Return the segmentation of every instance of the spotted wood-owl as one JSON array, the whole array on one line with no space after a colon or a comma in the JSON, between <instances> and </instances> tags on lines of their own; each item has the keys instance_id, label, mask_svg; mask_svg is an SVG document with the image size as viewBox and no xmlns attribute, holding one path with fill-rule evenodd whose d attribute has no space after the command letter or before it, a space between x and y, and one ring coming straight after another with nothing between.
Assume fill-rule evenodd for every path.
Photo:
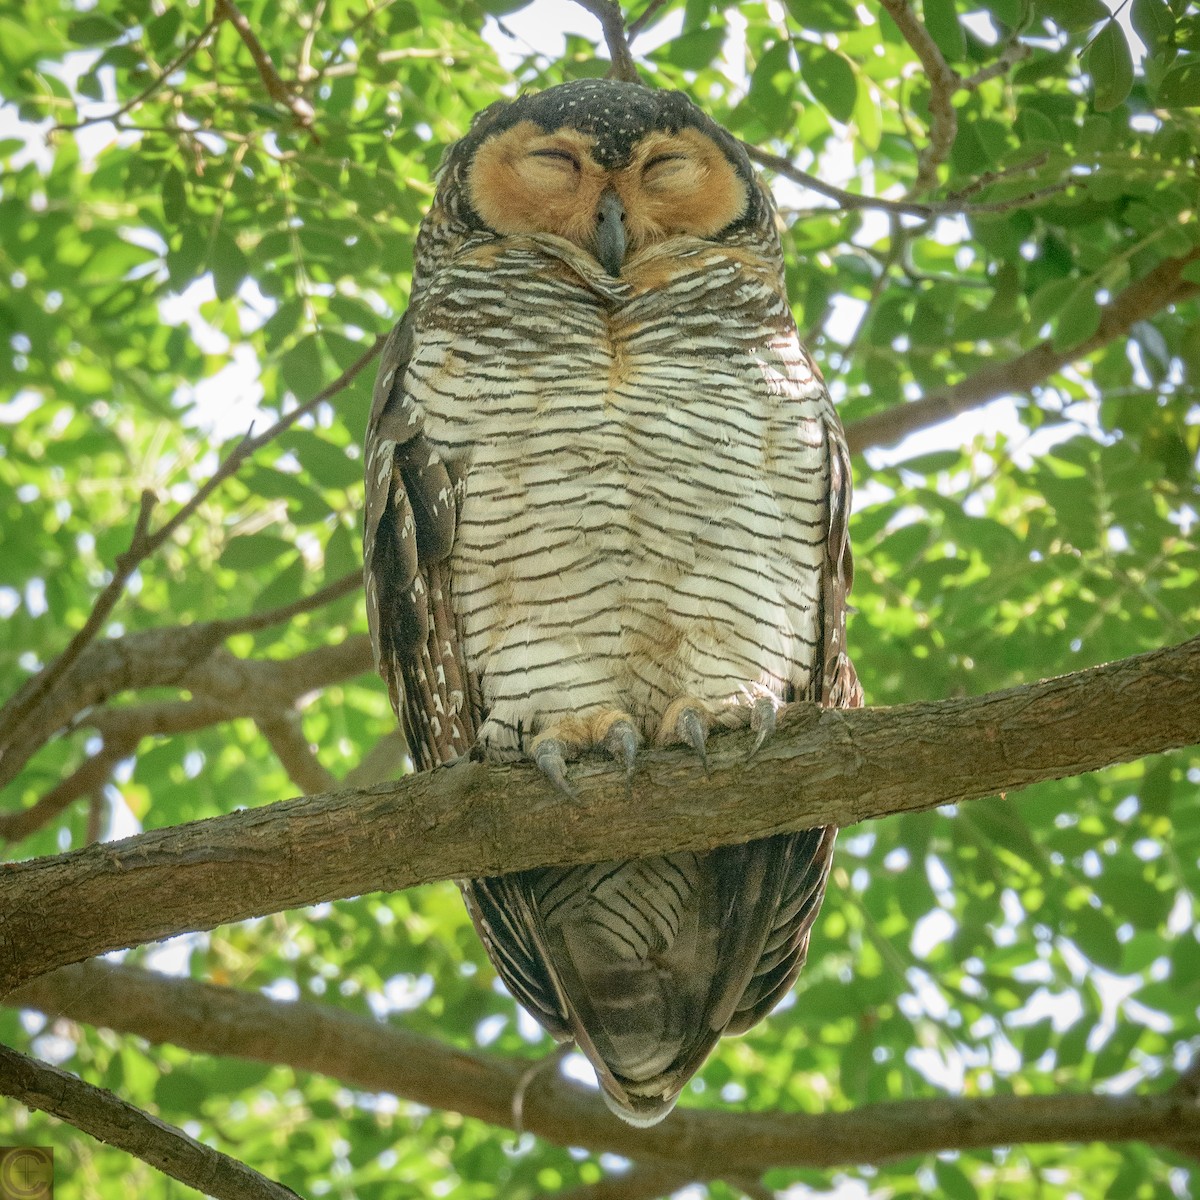
<instances>
[{"instance_id":1,"label":"spotted wood-owl","mask_svg":"<svg viewBox=\"0 0 1200 1200\"><path fill-rule=\"evenodd\" d=\"M610 756L635 789L639 745L686 743L703 758L710 729L750 725L768 738L779 705L797 698L853 707L862 696L844 647L851 475L841 427L820 375L800 342L787 297L774 207L740 145L681 94L588 79L488 107L444 157L433 205L418 235L410 306L384 347L366 445L365 584L374 653L420 770L466 754L532 759L561 791L569 792L568 763L588 751ZM497 970L515 997L559 1040L573 1039L594 1065L609 1107L636 1125L661 1120L722 1033L745 1031L779 1003L800 970L828 874L836 830L827 827L716 850L464 881L466 904Z\"/></svg>"}]
</instances>

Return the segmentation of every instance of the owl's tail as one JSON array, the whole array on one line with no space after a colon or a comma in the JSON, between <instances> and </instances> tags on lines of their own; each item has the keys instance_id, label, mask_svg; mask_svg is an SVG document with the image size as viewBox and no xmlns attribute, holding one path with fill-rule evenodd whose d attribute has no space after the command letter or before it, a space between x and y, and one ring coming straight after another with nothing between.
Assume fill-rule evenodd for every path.
<instances>
[{"instance_id":1,"label":"owl's tail","mask_svg":"<svg viewBox=\"0 0 1200 1200\"><path fill-rule=\"evenodd\" d=\"M630 862L525 872L497 879L475 881L465 886L469 907L497 969L514 995L559 1040L573 1039L595 1067L607 1105L625 1121L642 1127L662 1121L723 1032L743 1032L768 1013L788 991L805 959L811 926L823 896L836 831L831 828L769 838L704 854L680 854Z\"/></svg>"}]
</instances>

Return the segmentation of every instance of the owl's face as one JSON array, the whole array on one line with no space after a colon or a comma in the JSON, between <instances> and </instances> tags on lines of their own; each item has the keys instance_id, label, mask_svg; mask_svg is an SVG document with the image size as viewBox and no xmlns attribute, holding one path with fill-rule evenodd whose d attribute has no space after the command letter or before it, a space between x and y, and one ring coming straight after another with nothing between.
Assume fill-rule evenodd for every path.
<instances>
[{"instance_id":1,"label":"owl's face","mask_svg":"<svg viewBox=\"0 0 1200 1200\"><path fill-rule=\"evenodd\" d=\"M638 85L586 79L484 110L466 137L450 149L438 196L446 213L469 228L488 229L500 235L551 234L566 239L595 257L611 275L619 275L624 258L648 245L680 234L711 239L761 219L765 203L748 160L734 139L702 113L682 93L656 92Z\"/></svg>"}]
</instances>

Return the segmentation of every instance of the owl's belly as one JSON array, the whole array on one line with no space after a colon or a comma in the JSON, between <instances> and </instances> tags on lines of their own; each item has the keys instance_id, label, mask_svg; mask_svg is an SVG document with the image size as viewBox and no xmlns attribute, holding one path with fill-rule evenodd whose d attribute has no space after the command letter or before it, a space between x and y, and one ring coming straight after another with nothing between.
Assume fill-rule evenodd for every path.
<instances>
[{"instance_id":1,"label":"owl's belly","mask_svg":"<svg viewBox=\"0 0 1200 1200\"><path fill-rule=\"evenodd\" d=\"M706 329L682 337L679 311L611 313L587 297L549 313L511 312L498 341L489 344L487 328L426 344L427 360L414 363L414 395L426 412L426 431L439 451L463 472L465 489L450 569L468 666L481 677L491 745L517 748L543 725L563 717L613 707L631 712L651 738L668 703L682 694L704 701L715 711L805 687L813 658L828 467L817 401L789 391L787 345L772 346L766 332L742 347L705 311Z\"/></svg>"}]
</instances>

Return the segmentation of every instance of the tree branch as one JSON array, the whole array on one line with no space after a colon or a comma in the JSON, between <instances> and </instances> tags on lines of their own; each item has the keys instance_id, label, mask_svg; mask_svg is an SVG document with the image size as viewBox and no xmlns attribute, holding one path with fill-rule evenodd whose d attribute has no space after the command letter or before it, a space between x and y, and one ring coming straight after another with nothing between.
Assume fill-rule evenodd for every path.
<instances>
[{"instance_id":1,"label":"tree branch","mask_svg":"<svg viewBox=\"0 0 1200 1200\"><path fill-rule=\"evenodd\" d=\"M626 34L624 16L617 0L575 0L579 5L599 19L609 52L611 63L609 77L626 82L637 83L641 80L632 56Z\"/></svg>"},{"instance_id":2,"label":"tree branch","mask_svg":"<svg viewBox=\"0 0 1200 1200\"><path fill-rule=\"evenodd\" d=\"M834 201L839 208L845 210L871 209L895 214L930 218L942 215L969 215L1009 211L1029 205L1066 190L1074 181L1068 179L1004 200L965 204L962 198L968 193L966 189L941 201L922 202L910 199L893 200L862 195L827 183L795 166L791 161L743 141L742 146L753 161L802 186ZM1021 168L1013 168L1005 172L987 173L970 187L972 193L1006 175L1028 167L1023 163Z\"/></svg>"},{"instance_id":3,"label":"tree branch","mask_svg":"<svg viewBox=\"0 0 1200 1200\"><path fill-rule=\"evenodd\" d=\"M249 51L261 80L270 97L291 112L297 125L310 130L315 118L315 111L307 101L286 84L279 74L270 56L257 37L249 21L232 0L215 0L214 14L227 21L234 27Z\"/></svg>"},{"instance_id":4,"label":"tree branch","mask_svg":"<svg viewBox=\"0 0 1200 1200\"><path fill-rule=\"evenodd\" d=\"M1200 742L1200 641L1198 637L1174 647L986 696L875 709L841 710L792 705L771 742L748 764L749 733L718 739L711 748L711 775L703 777L690 754L678 749L649 752L641 760L631 797L609 764L585 763L574 769L577 804L556 797L528 764L493 766L468 761L371 789L291 800L11 866L0 873L0 995L47 970L115 949L316 902L441 880L713 847L825 824L839 825L978 798Z\"/></svg>"},{"instance_id":5,"label":"tree branch","mask_svg":"<svg viewBox=\"0 0 1200 1200\"><path fill-rule=\"evenodd\" d=\"M137 744L135 740L126 736L116 736L106 741L102 749L87 760L69 776L44 794L32 805L14 812L0 813L0 840L16 842L28 837L54 819L76 799L93 794L104 787L117 763L132 753Z\"/></svg>"},{"instance_id":6,"label":"tree branch","mask_svg":"<svg viewBox=\"0 0 1200 1200\"><path fill-rule=\"evenodd\" d=\"M141 105L165 84L172 74L185 64L202 46L219 24L221 18L214 14L197 36L190 40L171 62L162 69L158 77L142 91L110 113L90 117L82 121L74 123L57 123L48 131L47 136L60 132L76 131L102 122L115 122Z\"/></svg>"},{"instance_id":7,"label":"tree branch","mask_svg":"<svg viewBox=\"0 0 1200 1200\"><path fill-rule=\"evenodd\" d=\"M846 429L847 442L854 453L871 447L894 444L910 434L1001 397L1029 391L1069 363L1079 360L1127 333L1133 325L1170 305L1200 294L1200 287L1181 278L1184 267L1200 259L1200 246L1183 256L1164 260L1103 307L1098 331L1079 345L1058 351L1050 340L1043 341L1017 357L987 365L954 385L916 400L904 403L849 424Z\"/></svg>"},{"instance_id":8,"label":"tree branch","mask_svg":"<svg viewBox=\"0 0 1200 1200\"><path fill-rule=\"evenodd\" d=\"M256 718L256 723L295 786L305 793L315 793L336 790L339 781L320 762L304 734L300 714L292 707L270 714L264 714Z\"/></svg>"},{"instance_id":9,"label":"tree branch","mask_svg":"<svg viewBox=\"0 0 1200 1200\"><path fill-rule=\"evenodd\" d=\"M0 761L0 788L10 782L38 749L57 732L78 721L80 714L124 691L156 687L186 688L206 695L186 710L178 703L104 709L85 718L86 724L105 733L143 736L201 728L218 721L292 705L301 694L371 670L372 658L367 635L353 635L337 645L321 646L286 660L243 659L221 648L222 640L257 619L252 617L182 626L159 627L93 643L28 719L15 730Z\"/></svg>"},{"instance_id":10,"label":"tree branch","mask_svg":"<svg viewBox=\"0 0 1200 1200\"><path fill-rule=\"evenodd\" d=\"M535 1077L524 1099L522 1127L557 1144L619 1154L646 1165L655 1164L695 1179L753 1177L770 1167L824 1167L877 1164L933 1152L1026 1143L1145 1140L1191 1154L1200 1148L1200 1109L1193 1095L1180 1090L1148 1095L1036 1095L962 1099L929 1098L871 1104L850 1112L814 1115L678 1109L661 1126L638 1130L612 1117L595 1092L551 1070ZM530 1062L463 1050L325 1004L273 1000L266 996L96 961L56 972L22 989L4 1002L211 1055L229 1055L324 1074L360 1090L395 1094L427 1106L451 1110L512 1129L514 1097Z\"/></svg>"},{"instance_id":11,"label":"tree branch","mask_svg":"<svg viewBox=\"0 0 1200 1200\"><path fill-rule=\"evenodd\" d=\"M8 739L33 709L65 675L99 633L100 629L120 598L128 581L144 558L155 548L148 533L150 517L157 498L152 491L144 490L141 495L138 515L128 549L117 557L112 578L97 598L87 619L58 657L16 694L0 711L0 762L4 757Z\"/></svg>"},{"instance_id":12,"label":"tree branch","mask_svg":"<svg viewBox=\"0 0 1200 1200\"><path fill-rule=\"evenodd\" d=\"M266 1178L239 1161L202 1144L177 1129L122 1100L59 1069L0 1045L0 1093L17 1100L27 1107L44 1111L107 1143L132 1154L191 1187L218 1200L299 1200L295 1192Z\"/></svg>"},{"instance_id":13,"label":"tree branch","mask_svg":"<svg viewBox=\"0 0 1200 1200\"><path fill-rule=\"evenodd\" d=\"M237 471L243 462L309 412L348 386L378 354L387 338L379 334L370 348L334 381L314 397L283 416L259 436L246 435L214 473L180 509L153 534L148 533L150 514L156 500L152 492L143 491L139 514L129 549L118 557L112 580L100 594L87 621L59 656L26 684L0 708L0 787L14 778L33 752L60 726L41 721L36 724L45 736L31 738L27 720L59 684L95 638L139 564L158 550L219 486ZM216 628L216 622L206 628Z\"/></svg>"},{"instance_id":14,"label":"tree branch","mask_svg":"<svg viewBox=\"0 0 1200 1200\"><path fill-rule=\"evenodd\" d=\"M938 167L948 158L957 133L957 116L951 100L961 85L960 75L948 66L942 53L922 22L918 19L907 0L880 0L880 4L889 14L921 63L930 87L929 111L931 119L928 144L919 154L917 175L909 191L909 195L919 195L937 184Z\"/></svg>"}]
</instances>

